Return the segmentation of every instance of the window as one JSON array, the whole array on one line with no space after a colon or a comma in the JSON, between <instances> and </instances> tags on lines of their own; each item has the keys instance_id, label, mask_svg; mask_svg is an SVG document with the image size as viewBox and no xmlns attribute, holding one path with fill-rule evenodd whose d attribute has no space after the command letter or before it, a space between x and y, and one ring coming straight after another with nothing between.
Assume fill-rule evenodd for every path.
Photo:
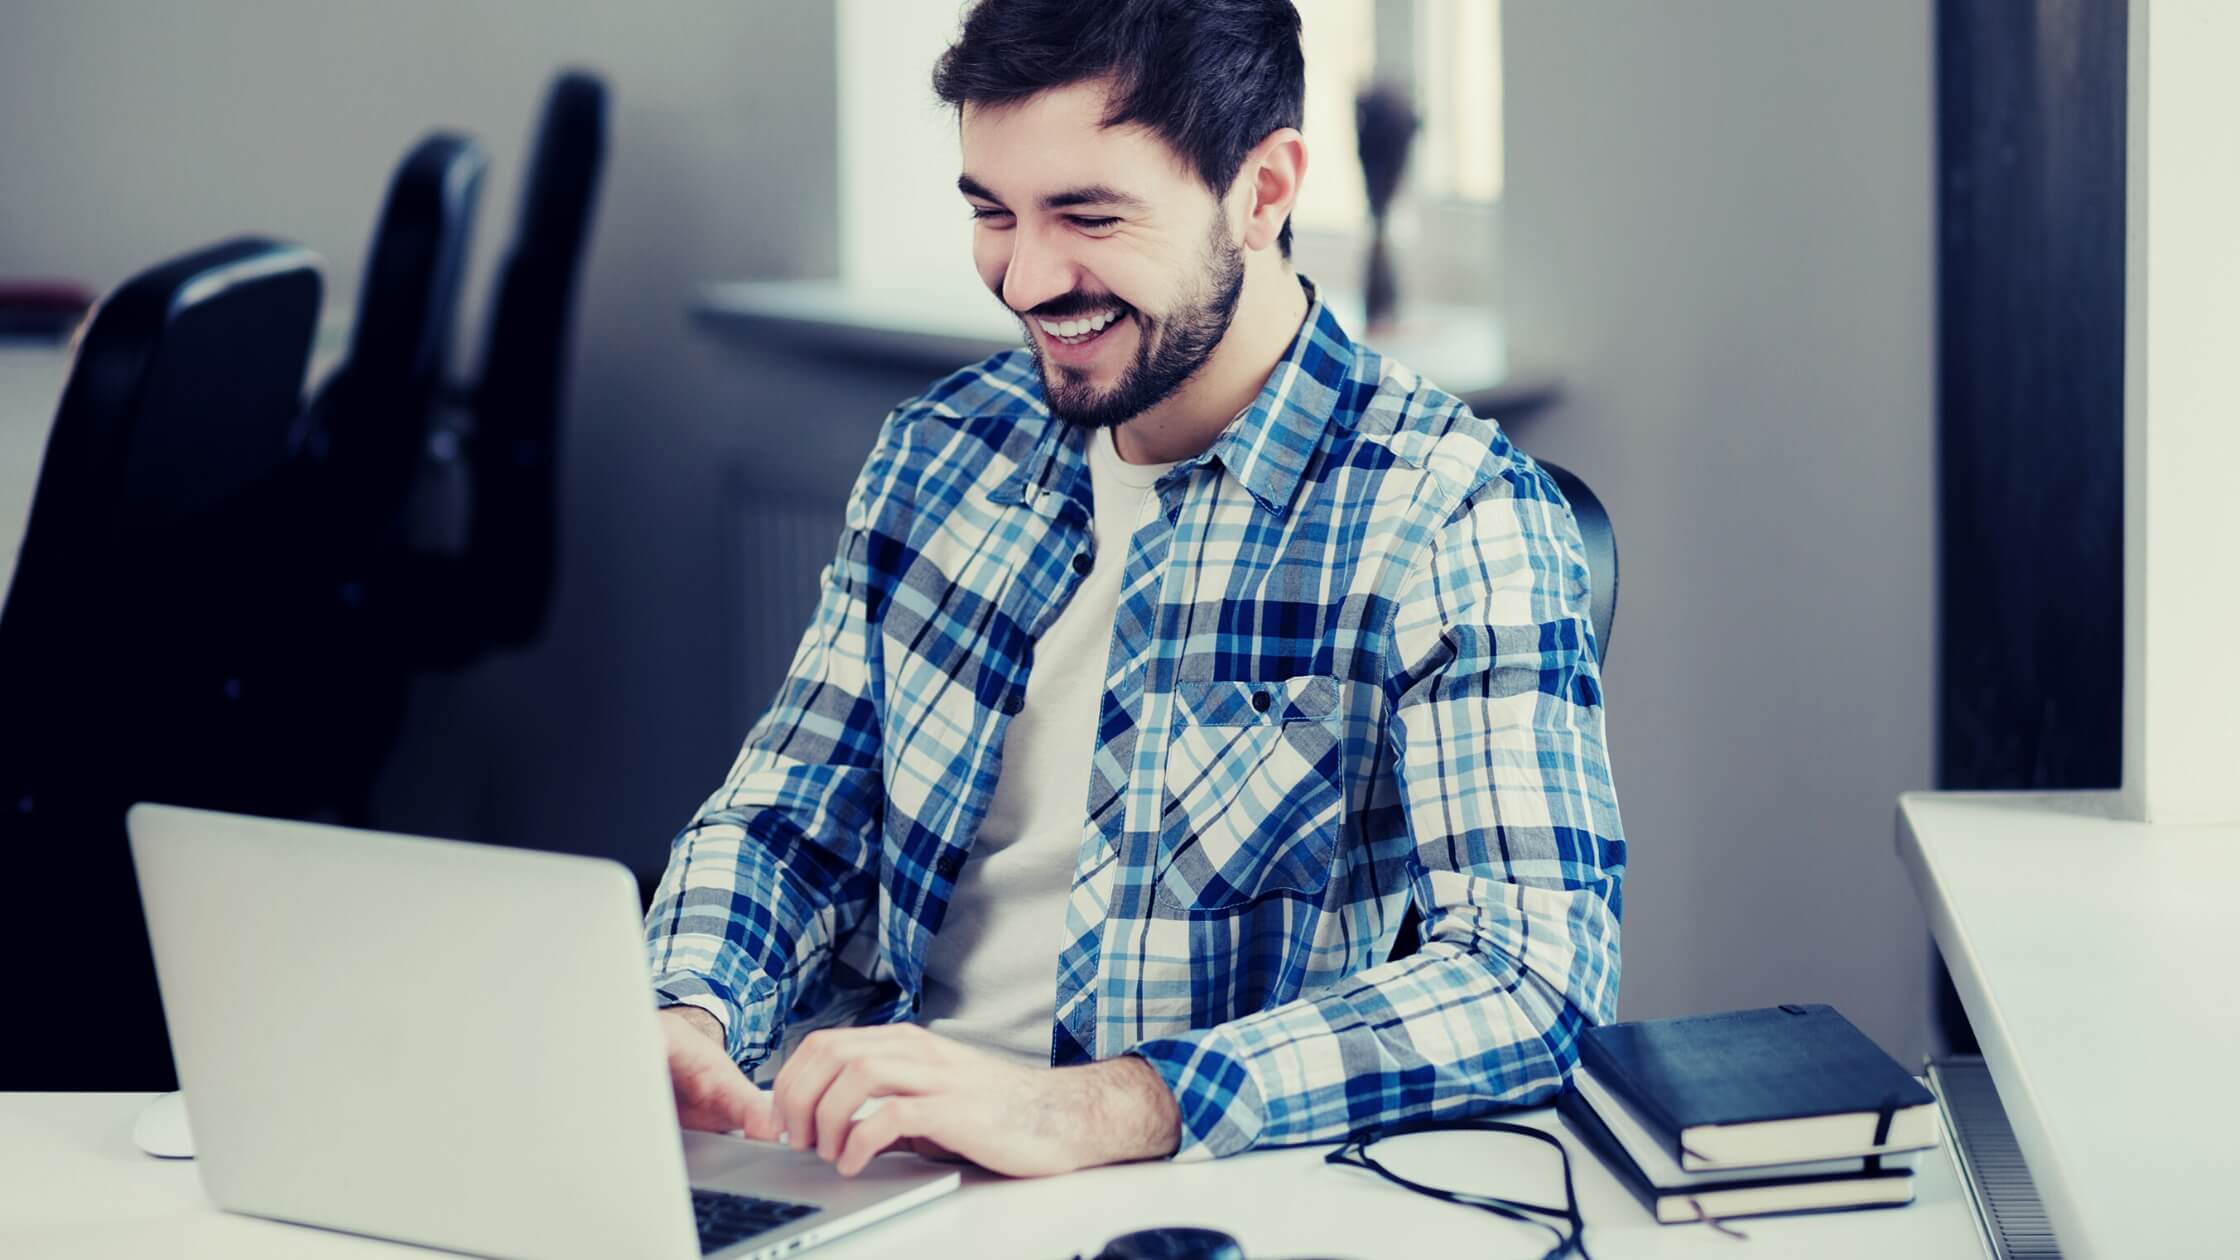
<instances>
[{"instance_id":1,"label":"window","mask_svg":"<svg viewBox=\"0 0 2240 1260\"><path fill-rule=\"evenodd\" d=\"M1354 96L1362 87L1379 80L1409 84L1422 120L1390 224L1405 292L1440 301L1485 304L1490 297L1502 172L1500 98L1500 0L1299 0L1307 76L1305 134L1311 157L1307 183L1294 216L1299 266L1336 291L1357 288L1370 225L1354 134ZM956 33L961 3L840 0L837 17L841 278L849 288L933 300L986 301L970 263L968 218L956 193L955 119L931 94L931 66Z\"/></svg>"},{"instance_id":2,"label":"window","mask_svg":"<svg viewBox=\"0 0 2240 1260\"><path fill-rule=\"evenodd\" d=\"M1408 86L1423 124L1413 147L1401 199L1489 206L1498 199L1502 176L1500 93L1500 0L1298 0L1307 70L1307 115L1304 130L1313 159L1296 226L1358 233L1367 231L1367 207L1354 139L1353 100L1361 88L1380 79Z\"/></svg>"},{"instance_id":3,"label":"window","mask_svg":"<svg viewBox=\"0 0 2240 1260\"><path fill-rule=\"evenodd\" d=\"M1306 96L1303 134L1309 155L1307 179L1293 216L1294 232L1347 237L1363 236L1369 227L1366 193L1354 142L1354 95L1375 77L1375 0L1303 0L1300 6L1306 77Z\"/></svg>"},{"instance_id":4,"label":"window","mask_svg":"<svg viewBox=\"0 0 2240 1260\"><path fill-rule=\"evenodd\" d=\"M1428 200L1484 205L1498 202L1503 180L1500 0L1415 0L1414 49L1418 106L1424 122L1411 171L1418 194Z\"/></svg>"},{"instance_id":5,"label":"window","mask_svg":"<svg viewBox=\"0 0 2240 1260\"><path fill-rule=\"evenodd\" d=\"M988 298L971 264L968 209L955 191L959 152L954 116L932 93L933 64L956 35L962 5L941 0L841 0L837 7L840 257L842 282L854 289L932 299L958 298L984 306Z\"/></svg>"}]
</instances>

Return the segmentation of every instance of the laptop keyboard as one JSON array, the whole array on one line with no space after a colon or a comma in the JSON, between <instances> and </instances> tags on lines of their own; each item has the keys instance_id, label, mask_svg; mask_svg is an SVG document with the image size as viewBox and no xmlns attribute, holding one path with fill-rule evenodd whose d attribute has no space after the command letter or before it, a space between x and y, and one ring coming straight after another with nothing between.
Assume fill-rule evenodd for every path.
<instances>
[{"instance_id":1,"label":"laptop keyboard","mask_svg":"<svg viewBox=\"0 0 2240 1260\"><path fill-rule=\"evenodd\" d=\"M692 1188L691 1194L702 1253L706 1254L815 1213L821 1209L816 1206Z\"/></svg>"}]
</instances>

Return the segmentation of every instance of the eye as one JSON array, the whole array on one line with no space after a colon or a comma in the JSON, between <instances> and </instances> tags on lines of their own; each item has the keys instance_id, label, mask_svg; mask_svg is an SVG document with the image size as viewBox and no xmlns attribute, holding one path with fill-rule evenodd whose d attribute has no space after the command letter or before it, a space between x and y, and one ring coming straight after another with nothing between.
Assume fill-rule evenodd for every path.
<instances>
[{"instance_id":1,"label":"eye","mask_svg":"<svg viewBox=\"0 0 2240 1260\"><path fill-rule=\"evenodd\" d=\"M996 208L973 206L971 210L971 217L975 222L988 224L993 227L1007 226L1012 217L1009 211Z\"/></svg>"},{"instance_id":2,"label":"eye","mask_svg":"<svg viewBox=\"0 0 2240 1260\"><path fill-rule=\"evenodd\" d=\"M1117 217L1074 216L1068 216L1070 222L1078 228L1091 233L1099 233L1107 231L1118 225L1121 220Z\"/></svg>"}]
</instances>

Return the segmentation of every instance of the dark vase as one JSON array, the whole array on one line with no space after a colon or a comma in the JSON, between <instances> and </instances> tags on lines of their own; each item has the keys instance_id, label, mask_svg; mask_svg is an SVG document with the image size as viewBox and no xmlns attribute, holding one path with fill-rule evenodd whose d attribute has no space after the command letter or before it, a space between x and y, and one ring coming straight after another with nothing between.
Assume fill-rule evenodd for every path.
<instances>
[{"instance_id":1,"label":"dark vase","mask_svg":"<svg viewBox=\"0 0 2240 1260\"><path fill-rule=\"evenodd\" d=\"M1389 248L1388 211L1401 181L1412 140L1421 123L1404 88L1382 83L1365 90L1356 97L1357 145L1373 227L1367 263L1365 300L1367 323L1373 329L1389 323L1397 306L1398 288Z\"/></svg>"},{"instance_id":2,"label":"dark vase","mask_svg":"<svg viewBox=\"0 0 2240 1260\"><path fill-rule=\"evenodd\" d=\"M1366 321L1370 327L1381 327L1389 322L1397 306L1397 283L1391 259L1388 238L1388 221L1386 215L1378 214L1373 219L1373 233L1367 256L1365 295Z\"/></svg>"}]
</instances>

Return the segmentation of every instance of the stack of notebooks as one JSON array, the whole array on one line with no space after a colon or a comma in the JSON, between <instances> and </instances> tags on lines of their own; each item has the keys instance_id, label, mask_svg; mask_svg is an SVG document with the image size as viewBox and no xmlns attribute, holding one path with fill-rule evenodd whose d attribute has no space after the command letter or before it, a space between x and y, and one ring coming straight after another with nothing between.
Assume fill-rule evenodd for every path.
<instances>
[{"instance_id":1,"label":"stack of notebooks","mask_svg":"<svg viewBox=\"0 0 2240 1260\"><path fill-rule=\"evenodd\" d=\"M1663 1223L1903 1205L1913 1200L1913 1153L1937 1146L1941 1131L1933 1095L1840 1014L1827 1005L1787 1005L1759 1010L1612 1025L1583 1032L1572 1088L1559 1099L1559 1109L1574 1130Z\"/></svg>"}]
</instances>

